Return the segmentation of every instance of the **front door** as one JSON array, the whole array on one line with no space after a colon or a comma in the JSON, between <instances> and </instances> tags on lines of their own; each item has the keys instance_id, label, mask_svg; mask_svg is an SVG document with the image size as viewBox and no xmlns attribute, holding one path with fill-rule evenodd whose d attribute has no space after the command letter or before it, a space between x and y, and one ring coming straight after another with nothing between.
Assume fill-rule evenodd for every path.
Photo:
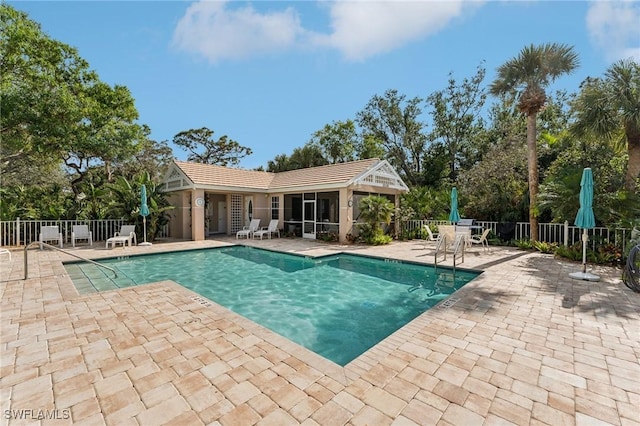
<instances>
[{"instance_id":1,"label":"front door","mask_svg":"<svg viewBox=\"0 0 640 426\"><path fill-rule=\"evenodd\" d=\"M254 218L254 215L253 196L245 196L245 225L248 226L253 218Z\"/></svg>"},{"instance_id":2,"label":"front door","mask_svg":"<svg viewBox=\"0 0 640 426\"><path fill-rule=\"evenodd\" d=\"M311 200L306 200L306 198L303 202L303 238L316 239L315 227L316 225L316 203L315 199Z\"/></svg>"},{"instance_id":3,"label":"front door","mask_svg":"<svg viewBox=\"0 0 640 426\"><path fill-rule=\"evenodd\" d=\"M217 213L217 233L226 233L227 216L226 205L226 201L219 201L217 205L218 210Z\"/></svg>"}]
</instances>

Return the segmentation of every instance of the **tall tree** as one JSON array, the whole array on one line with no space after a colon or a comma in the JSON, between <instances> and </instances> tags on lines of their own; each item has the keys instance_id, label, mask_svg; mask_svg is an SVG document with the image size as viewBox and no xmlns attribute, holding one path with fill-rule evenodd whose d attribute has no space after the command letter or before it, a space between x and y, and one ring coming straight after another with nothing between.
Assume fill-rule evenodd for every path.
<instances>
[{"instance_id":1,"label":"tall tree","mask_svg":"<svg viewBox=\"0 0 640 426\"><path fill-rule=\"evenodd\" d=\"M500 96L508 95L517 98L517 109L526 116L527 124L527 156L530 204L529 209L529 220L531 228L530 240L538 241L538 216L536 202L538 191L538 171L536 118L547 102L546 88L561 75L570 73L579 65L579 59L572 46L554 43L549 43L539 46L531 45L522 49L518 56L506 62L497 69L497 77L490 86L490 91L493 95Z\"/></svg>"},{"instance_id":2,"label":"tall tree","mask_svg":"<svg viewBox=\"0 0 640 426\"><path fill-rule=\"evenodd\" d=\"M604 78L587 79L581 86L581 91L574 105L576 120L573 130L579 136L583 136L588 132L592 132L597 136L603 137L610 141L618 142L622 141L622 146L626 144L628 155L628 165L625 180L625 188L629 191L636 191L637 180L640 176L640 65L631 59L619 61L610 66L606 72Z\"/></svg>"},{"instance_id":3,"label":"tall tree","mask_svg":"<svg viewBox=\"0 0 640 426\"><path fill-rule=\"evenodd\" d=\"M321 150L324 157L332 164L345 162L354 160L356 147L358 143L355 123L351 120L345 121L335 121L331 124L326 124L322 129L317 131L313 134L310 142L318 146Z\"/></svg>"},{"instance_id":4,"label":"tall tree","mask_svg":"<svg viewBox=\"0 0 640 426\"><path fill-rule=\"evenodd\" d=\"M216 141L213 136L215 132L205 127L197 129L192 129L175 134L172 142L190 152L186 160L201 163L222 165L220 166L238 165L240 159L252 154L252 150L247 147L241 146L237 141L230 140L225 134ZM203 148L203 152L198 152Z\"/></svg>"},{"instance_id":5,"label":"tall tree","mask_svg":"<svg viewBox=\"0 0 640 426\"><path fill-rule=\"evenodd\" d=\"M483 127L483 121L481 115L486 98L486 94L482 84L486 71L483 67L479 66L476 73L473 77L463 79L462 83L458 85L451 72L449 76L448 85L446 89L432 93L427 99L427 103L432 106L433 129L431 133L431 138L435 143L443 146L447 154L449 166L449 179L455 182L459 167L470 167L478 158L475 146L475 136Z\"/></svg>"},{"instance_id":6,"label":"tall tree","mask_svg":"<svg viewBox=\"0 0 640 426\"><path fill-rule=\"evenodd\" d=\"M26 14L2 3L0 7L0 71L1 133L2 141L0 166L4 178L13 184L31 185L29 181L18 181L20 168L28 162L50 169L63 164L72 172L71 187L76 195L90 167L97 163L106 165L130 155L136 151L141 128L133 122L139 117L131 95L126 87L116 85L112 87L100 81L97 75L79 55L76 49L52 39L43 32L37 23L29 19Z\"/></svg>"},{"instance_id":7,"label":"tall tree","mask_svg":"<svg viewBox=\"0 0 640 426\"><path fill-rule=\"evenodd\" d=\"M301 148L295 148L289 159L289 170L320 166L329 164L319 147L310 143L308 143Z\"/></svg>"},{"instance_id":8,"label":"tall tree","mask_svg":"<svg viewBox=\"0 0 640 426\"><path fill-rule=\"evenodd\" d=\"M374 96L368 103L362 111L357 114L357 121L364 134L372 137L376 140L380 141L386 152L386 157L392 165L396 168L403 179L410 185L417 185L422 183L422 157L425 151L426 137L422 132L423 124L418 120L421 113L420 105L422 100L418 97L406 101L406 95L401 95L395 90L387 90L383 96Z\"/></svg>"}]
</instances>

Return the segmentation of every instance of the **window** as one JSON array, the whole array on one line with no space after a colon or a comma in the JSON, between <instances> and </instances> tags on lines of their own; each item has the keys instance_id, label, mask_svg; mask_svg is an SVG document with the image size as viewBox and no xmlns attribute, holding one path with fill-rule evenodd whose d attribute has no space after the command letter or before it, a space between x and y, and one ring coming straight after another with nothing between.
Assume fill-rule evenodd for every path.
<instances>
[{"instance_id":1,"label":"window","mask_svg":"<svg viewBox=\"0 0 640 426\"><path fill-rule=\"evenodd\" d=\"M279 198L278 196L274 196L272 197L271 198L271 219L275 220L279 219Z\"/></svg>"}]
</instances>

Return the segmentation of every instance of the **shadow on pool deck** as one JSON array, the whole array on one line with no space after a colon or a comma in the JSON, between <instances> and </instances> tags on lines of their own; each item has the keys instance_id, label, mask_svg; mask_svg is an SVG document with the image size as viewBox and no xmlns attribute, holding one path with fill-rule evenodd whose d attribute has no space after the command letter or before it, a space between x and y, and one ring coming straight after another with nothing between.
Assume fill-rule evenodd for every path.
<instances>
[{"instance_id":1,"label":"shadow on pool deck","mask_svg":"<svg viewBox=\"0 0 640 426\"><path fill-rule=\"evenodd\" d=\"M260 424L468 424L640 424L640 297L622 284L618 269L595 267L602 280L592 284L568 278L580 265L537 253L526 253L494 247L490 252L466 257L464 268L482 268L485 272L453 295L449 304L429 310L342 369L213 303L202 303L189 291L169 281L79 297L60 261L71 259L57 252L33 250L29 257L31 279L24 281L22 251L12 251L12 260L0 259L1 331L0 385L2 410L59 409L71 417L55 424ZM314 256L346 251L429 264L428 256L420 256L421 242L398 242L382 247L340 246L297 239L249 240L242 244ZM147 247L81 249L90 258L223 246L237 243L233 238L209 241L162 243ZM6 422L24 424L13 417Z\"/></svg>"}]
</instances>

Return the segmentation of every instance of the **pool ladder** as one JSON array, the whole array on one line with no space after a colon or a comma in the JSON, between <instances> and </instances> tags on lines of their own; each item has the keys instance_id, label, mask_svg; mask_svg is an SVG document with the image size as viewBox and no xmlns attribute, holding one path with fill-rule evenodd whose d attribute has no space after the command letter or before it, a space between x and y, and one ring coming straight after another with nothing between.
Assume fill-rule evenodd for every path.
<instances>
[{"instance_id":1,"label":"pool ladder","mask_svg":"<svg viewBox=\"0 0 640 426\"><path fill-rule=\"evenodd\" d=\"M454 272L458 261L457 263L458 258L462 260L458 263L464 263L465 246L465 242L464 237L460 235L461 236L456 236L455 240L453 244L453 264ZM434 256L434 264L436 268L438 264L438 259L442 256L442 260L446 260L447 250L447 239L445 235L442 235L438 240Z\"/></svg>"},{"instance_id":2,"label":"pool ladder","mask_svg":"<svg viewBox=\"0 0 640 426\"><path fill-rule=\"evenodd\" d=\"M40 242L39 241L35 241L25 246L24 251L24 272L25 270L24 280L28 279L28 249L35 244L56 250L71 256L93 264L100 267L110 270L114 273L114 278L118 278L117 273L113 268L107 266L94 261L75 254L65 250L49 244Z\"/></svg>"}]
</instances>

